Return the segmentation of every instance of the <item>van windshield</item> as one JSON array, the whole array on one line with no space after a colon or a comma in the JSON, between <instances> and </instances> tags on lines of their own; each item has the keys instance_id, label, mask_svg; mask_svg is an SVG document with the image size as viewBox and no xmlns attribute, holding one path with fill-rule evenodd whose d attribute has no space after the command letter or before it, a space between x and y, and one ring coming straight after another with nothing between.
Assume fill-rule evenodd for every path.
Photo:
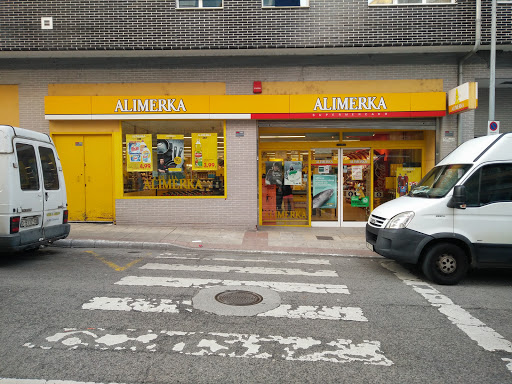
<instances>
[{"instance_id":1,"label":"van windshield","mask_svg":"<svg viewBox=\"0 0 512 384\"><path fill-rule=\"evenodd\" d=\"M464 175L468 172L472 165L470 164L454 164L450 165L446 165L434 167L409 193L408 196L414 197L431 198L440 198L445 196L461 178Z\"/></svg>"}]
</instances>

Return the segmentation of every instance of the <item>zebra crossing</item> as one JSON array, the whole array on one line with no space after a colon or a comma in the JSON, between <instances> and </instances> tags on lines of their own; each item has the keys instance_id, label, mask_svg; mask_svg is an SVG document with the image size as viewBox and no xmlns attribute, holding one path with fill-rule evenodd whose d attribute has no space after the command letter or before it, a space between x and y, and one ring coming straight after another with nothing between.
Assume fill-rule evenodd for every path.
<instances>
[{"instance_id":1,"label":"zebra crossing","mask_svg":"<svg viewBox=\"0 0 512 384\"><path fill-rule=\"evenodd\" d=\"M113 285L121 287L137 287L138 293L143 286L150 296L152 287L169 288L169 297L128 297L121 295L92 297L80 307L85 311L109 311L151 313L158 315L175 315L190 314L200 316L204 313L204 308L197 305L196 298L209 290L221 291L241 288L249 291L253 290L264 297L267 290L277 297L273 305L253 315L263 319L274 318L280 319L369 323L360 307L332 305L308 305L288 301L288 294L318 294L320 298L330 295L345 297L351 293L347 285L326 283L322 281L340 277L327 259L273 258L199 257L193 254L175 254L168 252L155 257L159 262L147 262L131 269L132 273L119 279ZM355 341L350 339L297 335L285 335L228 332L209 329L200 332L187 330L184 322L179 329L139 329L67 328L25 344L29 348L78 350L85 349L158 353L175 353L194 356L217 356L229 358L245 358L296 361L343 363L359 362L365 364L390 366L394 363L383 354L380 341L363 339ZM189 289L191 298L171 297L174 288ZM218 274L218 278L204 278L204 272L210 276ZM229 307L214 301L212 296L212 305ZM236 264L241 262L253 265L241 267ZM292 268L276 266L294 264ZM263 275L264 279L258 280L257 276ZM303 278L308 282L297 282Z\"/></svg>"}]
</instances>

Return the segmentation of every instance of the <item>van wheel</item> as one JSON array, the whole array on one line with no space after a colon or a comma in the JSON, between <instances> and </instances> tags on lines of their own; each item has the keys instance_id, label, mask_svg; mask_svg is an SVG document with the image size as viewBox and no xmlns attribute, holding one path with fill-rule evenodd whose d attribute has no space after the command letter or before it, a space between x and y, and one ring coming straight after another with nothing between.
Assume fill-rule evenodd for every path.
<instances>
[{"instance_id":1,"label":"van wheel","mask_svg":"<svg viewBox=\"0 0 512 384\"><path fill-rule=\"evenodd\" d=\"M469 266L467 257L464 251L459 246L449 243L440 243L435 245L427 252L422 265L423 272L428 279L438 284L445 285L453 285L458 283L465 275Z\"/></svg>"}]
</instances>

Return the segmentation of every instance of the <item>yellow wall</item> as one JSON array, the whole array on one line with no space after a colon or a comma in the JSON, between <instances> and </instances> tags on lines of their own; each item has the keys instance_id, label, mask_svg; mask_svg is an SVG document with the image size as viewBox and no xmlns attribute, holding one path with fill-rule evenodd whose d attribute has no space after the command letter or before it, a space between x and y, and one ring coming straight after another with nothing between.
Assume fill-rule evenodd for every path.
<instances>
[{"instance_id":1,"label":"yellow wall","mask_svg":"<svg viewBox=\"0 0 512 384\"><path fill-rule=\"evenodd\" d=\"M225 83L99 83L95 84L49 84L48 89L48 96L105 96L128 95L201 95L224 95L226 91Z\"/></svg>"},{"instance_id":2,"label":"yellow wall","mask_svg":"<svg viewBox=\"0 0 512 384\"><path fill-rule=\"evenodd\" d=\"M366 93L400 93L423 92L443 92L443 79L420 79L418 80L413 79L409 80L380 80L350 81L316 81L294 82L262 82L262 94L286 94L290 95L295 94L335 94L342 93L346 94L351 93L357 94Z\"/></svg>"},{"instance_id":3,"label":"yellow wall","mask_svg":"<svg viewBox=\"0 0 512 384\"><path fill-rule=\"evenodd\" d=\"M19 104L18 85L0 85L0 124L10 125L14 126L19 127L20 123L19 118Z\"/></svg>"}]
</instances>

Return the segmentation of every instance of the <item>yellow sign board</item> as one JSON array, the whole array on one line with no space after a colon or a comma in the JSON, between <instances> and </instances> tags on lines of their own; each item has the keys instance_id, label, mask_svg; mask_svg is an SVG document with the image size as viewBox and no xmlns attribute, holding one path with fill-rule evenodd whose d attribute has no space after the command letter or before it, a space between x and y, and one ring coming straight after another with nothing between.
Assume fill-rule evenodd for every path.
<instances>
[{"instance_id":1,"label":"yellow sign board","mask_svg":"<svg viewBox=\"0 0 512 384\"><path fill-rule=\"evenodd\" d=\"M467 82L453 89L448 92L448 114L454 114L476 109L478 105L478 82Z\"/></svg>"}]
</instances>

